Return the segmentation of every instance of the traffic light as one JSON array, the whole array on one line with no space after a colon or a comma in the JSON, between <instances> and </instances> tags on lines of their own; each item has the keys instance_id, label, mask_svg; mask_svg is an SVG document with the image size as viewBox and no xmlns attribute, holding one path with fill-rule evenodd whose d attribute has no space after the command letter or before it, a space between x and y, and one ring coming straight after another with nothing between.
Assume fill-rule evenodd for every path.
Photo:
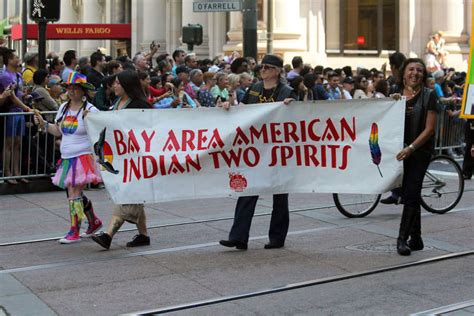
<instances>
[{"instance_id":1,"label":"traffic light","mask_svg":"<svg viewBox=\"0 0 474 316\"><path fill-rule=\"evenodd\" d=\"M203 30L202 25L198 24L188 24L188 26L183 26L182 34L182 38L183 42L184 43L188 44L188 50L192 51L194 45L201 45L203 41Z\"/></svg>"},{"instance_id":2,"label":"traffic light","mask_svg":"<svg viewBox=\"0 0 474 316\"><path fill-rule=\"evenodd\" d=\"M60 0L30 0L30 17L33 21L38 22L54 22L59 21L60 17Z\"/></svg>"}]
</instances>

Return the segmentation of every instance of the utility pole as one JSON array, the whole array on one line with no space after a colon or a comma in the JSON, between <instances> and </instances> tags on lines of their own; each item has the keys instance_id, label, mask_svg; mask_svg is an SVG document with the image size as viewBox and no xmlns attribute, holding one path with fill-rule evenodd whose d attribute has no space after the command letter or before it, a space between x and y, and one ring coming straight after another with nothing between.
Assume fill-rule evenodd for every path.
<instances>
[{"instance_id":1,"label":"utility pole","mask_svg":"<svg viewBox=\"0 0 474 316\"><path fill-rule=\"evenodd\" d=\"M274 4L274 0L268 0L267 5L267 54L273 54L273 32Z\"/></svg>"},{"instance_id":2,"label":"utility pole","mask_svg":"<svg viewBox=\"0 0 474 316\"><path fill-rule=\"evenodd\" d=\"M257 60L257 23L257 0L242 0L243 7L242 11L243 15L243 57L253 57Z\"/></svg>"},{"instance_id":3,"label":"utility pole","mask_svg":"<svg viewBox=\"0 0 474 316\"><path fill-rule=\"evenodd\" d=\"M22 0L22 26L22 39L21 56L22 60L25 56L27 51L27 21L28 23L27 16L28 13L27 8L27 1L29 0Z\"/></svg>"}]
</instances>

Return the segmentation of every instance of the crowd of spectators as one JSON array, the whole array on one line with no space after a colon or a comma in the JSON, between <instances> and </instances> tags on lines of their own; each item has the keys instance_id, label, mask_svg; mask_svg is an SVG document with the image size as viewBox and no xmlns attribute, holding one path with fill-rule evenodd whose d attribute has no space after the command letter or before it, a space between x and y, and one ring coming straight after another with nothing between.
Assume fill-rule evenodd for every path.
<instances>
[{"instance_id":1,"label":"crowd of spectators","mask_svg":"<svg viewBox=\"0 0 474 316\"><path fill-rule=\"evenodd\" d=\"M79 56L75 50L67 50L62 57L53 52L48 55L48 69L38 69L38 55L34 53L27 53L22 63L15 51L4 47L0 47L0 112L23 112L34 108L40 111L55 111L67 98L66 92L61 83L66 81L71 71L78 71L87 76L87 80L97 88L88 95L89 101L102 111L110 110L116 99L113 87L117 74L126 69L136 71L148 101L154 109L173 108L226 107L239 105L247 89L254 83L259 81L260 67L253 58L246 58L235 52L228 56L219 56L212 59L199 59L194 55L178 49L171 53L157 54L159 46L152 44L149 51L136 54L133 58L122 56L115 59L98 51L88 56ZM402 53L397 52L389 55L390 75L385 64L379 69L369 69L361 67L353 70L350 66L335 68L319 65L315 66L305 63L302 57L297 56L292 59L291 65L285 65L286 72L281 79L291 85L300 101L352 99L384 98L395 92L400 81L398 71L406 58ZM444 111L451 117L457 117L466 74L450 68L436 68L428 77L425 85L435 90L438 97L440 110ZM21 137L25 137L25 122L23 116L18 115L0 119L2 134L0 145L3 151L2 166L3 176L20 176L19 167L12 162L19 160ZM10 183L14 184L18 182L11 179Z\"/></svg>"}]
</instances>

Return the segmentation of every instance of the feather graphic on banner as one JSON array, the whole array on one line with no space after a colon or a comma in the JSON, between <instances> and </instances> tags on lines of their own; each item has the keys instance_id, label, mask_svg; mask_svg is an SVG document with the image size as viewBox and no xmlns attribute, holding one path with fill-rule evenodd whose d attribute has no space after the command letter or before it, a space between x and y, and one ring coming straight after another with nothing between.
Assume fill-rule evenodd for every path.
<instances>
[{"instance_id":1,"label":"feather graphic on banner","mask_svg":"<svg viewBox=\"0 0 474 316\"><path fill-rule=\"evenodd\" d=\"M369 145L373 163L376 165L381 176L383 179L383 176L380 170L379 165L381 161L382 155L378 142L378 127L376 123L372 123L370 136L369 139Z\"/></svg>"}]
</instances>

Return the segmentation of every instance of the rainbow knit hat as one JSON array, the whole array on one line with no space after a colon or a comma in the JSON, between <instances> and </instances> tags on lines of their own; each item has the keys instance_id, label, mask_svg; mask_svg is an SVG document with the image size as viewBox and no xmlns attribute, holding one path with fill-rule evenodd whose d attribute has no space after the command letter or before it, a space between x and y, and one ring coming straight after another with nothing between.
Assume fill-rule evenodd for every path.
<instances>
[{"instance_id":1,"label":"rainbow knit hat","mask_svg":"<svg viewBox=\"0 0 474 316\"><path fill-rule=\"evenodd\" d=\"M79 72L74 71L69 74L67 81L63 83L65 85L78 84L82 86L84 88L90 90L95 90L95 86L87 82L87 77Z\"/></svg>"}]
</instances>

